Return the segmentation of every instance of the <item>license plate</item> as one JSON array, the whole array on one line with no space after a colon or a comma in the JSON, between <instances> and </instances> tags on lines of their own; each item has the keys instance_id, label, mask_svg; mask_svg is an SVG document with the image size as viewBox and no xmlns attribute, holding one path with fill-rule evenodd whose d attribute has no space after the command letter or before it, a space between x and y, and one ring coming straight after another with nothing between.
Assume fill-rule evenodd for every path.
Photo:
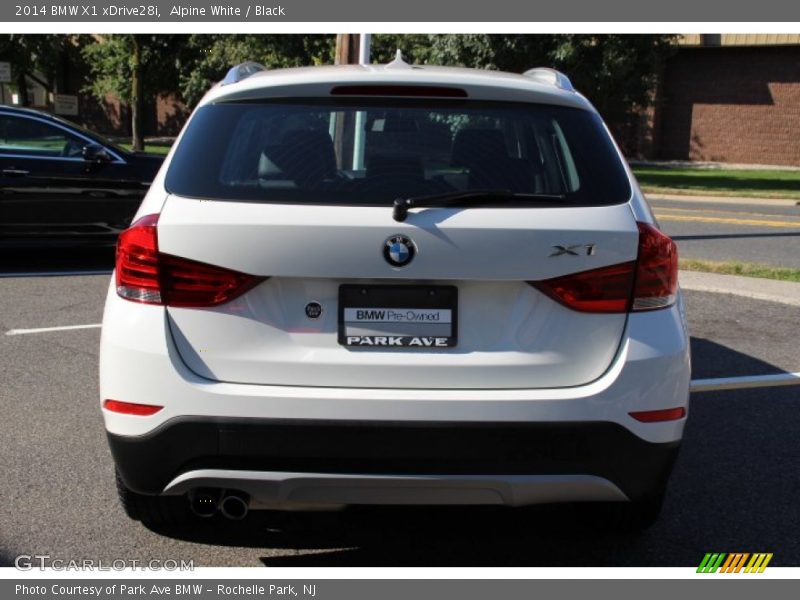
<instances>
[{"instance_id":1,"label":"license plate","mask_svg":"<svg viewBox=\"0 0 800 600\"><path fill-rule=\"evenodd\" d=\"M457 288L453 286L383 285L362 285L346 284L339 287L338 320L339 324L338 343L348 347L437 348L454 347L457 342Z\"/></svg>"}]
</instances>

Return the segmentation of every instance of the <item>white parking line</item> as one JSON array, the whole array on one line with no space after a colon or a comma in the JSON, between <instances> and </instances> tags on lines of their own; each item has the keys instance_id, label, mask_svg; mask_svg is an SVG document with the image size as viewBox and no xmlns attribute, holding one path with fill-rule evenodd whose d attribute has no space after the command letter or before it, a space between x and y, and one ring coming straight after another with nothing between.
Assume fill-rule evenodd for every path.
<instances>
[{"instance_id":1,"label":"white parking line","mask_svg":"<svg viewBox=\"0 0 800 600\"><path fill-rule=\"evenodd\" d=\"M110 270L77 270L75 271L51 271L9 272L0 272L0 278L34 277L45 277L76 276L109 275L113 272Z\"/></svg>"},{"instance_id":2,"label":"white parking line","mask_svg":"<svg viewBox=\"0 0 800 600\"><path fill-rule=\"evenodd\" d=\"M732 390L796 385L800 385L800 372L767 375L696 379L690 381L690 391L694 393L703 392ZM11 329L6 332L6 336L33 334L59 331L101 328L101 323L91 324L25 329Z\"/></svg>"},{"instance_id":3,"label":"white parking line","mask_svg":"<svg viewBox=\"0 0 800 600\"><path fill-rule=\"evenodd\" d=\"M690 381L690 387L691 392L701 392L746 389L765 387L800 385L800 372L784 373L769 375L719 378L697 379Z\"/></svg>"},{"instance_id":4,"label":"white parking line","mask_svg":"<svg viewBox=\"0 0 800 600\"><path fill-rule=\"evenodd\" d=\"M58 331L73 330L97 328L101 327L100 322L95 324L90 324L66 326L49 327L28 329L12 329L7 331L5 335L9 336L51 332Z\"/></svg>"}]
</instances>

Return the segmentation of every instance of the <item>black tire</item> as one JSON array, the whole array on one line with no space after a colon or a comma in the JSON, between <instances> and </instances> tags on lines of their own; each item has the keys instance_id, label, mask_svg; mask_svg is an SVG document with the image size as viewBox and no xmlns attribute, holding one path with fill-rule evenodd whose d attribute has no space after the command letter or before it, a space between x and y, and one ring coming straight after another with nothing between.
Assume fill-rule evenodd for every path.
<instances>
[{"instance_id":1,"label":"black tire","mask_svg":"<svg viewBox=\"0 0 800 600\"><path fill-rule=\"evenodd\" d=\"M180 526L189 522L193 517L187 499L182 496L155 496L140 494L128 488L117 471L115 472L116 486L121 506L129 518L139 521L148 526L160 527L167 526Z\"/></svg>"}]
</instances>

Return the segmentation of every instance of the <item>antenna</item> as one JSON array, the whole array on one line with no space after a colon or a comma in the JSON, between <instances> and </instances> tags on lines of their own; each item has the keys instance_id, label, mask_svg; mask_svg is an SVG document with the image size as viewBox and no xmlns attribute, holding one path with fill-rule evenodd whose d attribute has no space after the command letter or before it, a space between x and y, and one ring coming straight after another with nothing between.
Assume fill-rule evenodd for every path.
<instances>
[{"instance_id":1,"label":"antenna","mask_svg":"<svg viewBox=\"0 0 800 600\"><path fill-rule=\"evenodd\" d=\"M396 52L395 59L387 64L384 68L391 69L409 69L413 67L404 61L401 49L397 49Z\"/></svg>"}]
</instances>

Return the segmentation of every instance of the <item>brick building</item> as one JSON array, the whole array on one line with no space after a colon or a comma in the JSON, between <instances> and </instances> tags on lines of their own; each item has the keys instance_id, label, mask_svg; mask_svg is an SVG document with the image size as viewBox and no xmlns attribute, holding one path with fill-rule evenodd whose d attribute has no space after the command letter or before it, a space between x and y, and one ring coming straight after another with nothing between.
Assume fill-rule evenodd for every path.
<instances>
[{"instance_id":1,"label":"brick building","mask_svg":"<svg viewBox=\"0 0 800 600\"><path fill-rule=\"evenodd\" d=\"M683 35L676 52L668 61L660 80L656 103L647 116L645 126L641 128L637 147L632 153L648 158L800 166L800 35L777 34Z\"/></svg>"}]
</instances>

